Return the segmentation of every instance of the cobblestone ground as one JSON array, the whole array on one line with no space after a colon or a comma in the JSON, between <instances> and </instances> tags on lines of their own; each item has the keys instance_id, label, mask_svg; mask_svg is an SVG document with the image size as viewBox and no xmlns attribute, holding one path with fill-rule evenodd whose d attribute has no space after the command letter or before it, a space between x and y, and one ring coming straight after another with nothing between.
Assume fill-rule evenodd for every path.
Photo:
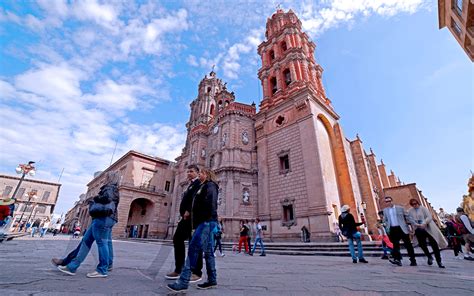
<instances>
[{"instance_id":1,"label":"cobblestone ground","mask_svg":"<svg viewBox=\"0 0 474 296\"><path fill-rule=\"evenodd\" d=\"M447 269L439 269L436 265L428 266L424 258L418 258L418 267L409 267L406 259L402 267L392 266L389 262L375 258L368 258L369 264L353 264L349 257L289 256L271 255L264 257L227 253L225 257L217 257L218 289L200 291L193 285L187 290L187 295L389 295L474 295L474 262L455 259L451 250L445 250L442 254ZM64 255L78 244L79 240L61 236L55 237L48 236L44 238L22 238L0 244L0 295L170 295L166 284L172 282L164 279L164 275L173 268L173 258L172 247L160 245L156 243L142 243L122 241L114 241L115 254L114 269L106 279L89 279L85 276L87 272L94 270L98 258L96 247L74 276L67 276L56 270L50 263L51 257Z\"/></svg>"}]
</instances>

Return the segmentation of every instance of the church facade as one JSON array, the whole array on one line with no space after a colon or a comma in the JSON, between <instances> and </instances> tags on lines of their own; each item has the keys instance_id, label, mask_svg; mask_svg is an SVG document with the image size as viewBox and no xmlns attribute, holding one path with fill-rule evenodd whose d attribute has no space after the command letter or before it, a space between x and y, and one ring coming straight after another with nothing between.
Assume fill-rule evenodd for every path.
<instances>
[{"instance_id":1,"label":"church facade","mask_svg":"<svg viewBox=\"0 0 474 296\"><path fill-rule=\"evenodd\" d=\"M216 172L219 186L218 214L223 221L227 240L238 237L240 219L254 220L257 216L266 227L265 238L274 241L298 241L303 225L309 230L313 241L336 241L335 228L341 205L348 204L356 220L367 221L366 235L371 231L376 232L377 213L381 208L385 191L390 191L396 202L407 206L407 194L420 200L422 204L433 208L413 183L408 191L391 170L389 175L383 161L378 162L373 151L366 152L361 139L357 136L352 140L347 139L339 122L340 117L326 95L322 81L323 70L314 57L316 45L302 29L301 22L292 11L285 12L279 9L267 21L265 39L258 47L262 65L258 72L263 91L263 98L258 109L255 104L250 105L237 102L234 94L213 71L206 75L199 84L197 97L191 104L191 113L187 125L187 137L185 146L174 164L169 162L161 174L172 176L171 191L163 190L147 202L145 194L138 197L150 208L163 213L154 218L154 225L160 225L159 229L150 228L150 237L171 237L180 218L178 210L182 194L187 186L186 167L190 164L208 167ZM120 203L119 220L126 221L114 228L114 236L130 235L130 230L136 225L153 225L141 219L133 195L127 196L127 202ZM136 172L128 182L140 187L140 175ZM157 183L157 189L164 184L164 179ZM119 166L114 164L105 171Z\"/></svg>"}]
</instances>

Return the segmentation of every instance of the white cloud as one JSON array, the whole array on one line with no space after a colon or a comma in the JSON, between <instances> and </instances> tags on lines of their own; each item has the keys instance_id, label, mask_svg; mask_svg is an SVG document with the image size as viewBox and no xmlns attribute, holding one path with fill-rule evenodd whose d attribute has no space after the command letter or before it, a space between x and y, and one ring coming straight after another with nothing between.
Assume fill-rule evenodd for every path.
<instances>
[{"instance_id":1,"label":"white cloud","mask_svg":"<svg viewBox=\"0 0 474 296\"><path fill-rule=\"evenodd\" d=\"M222 67L224 72L224 76L233 79L237 79L241 66L239 62L241 54L256 53L256 49L263 39L263 34L262 30L252 30L249 35L245 38L243 42L234 44L229 48L225 56Z\"/></svg>"},{"instance_id":2,"label":"white cloud","mask_svg":"<svg viewBox=\"0 0 474 296\"><path fill-rule=\"evenodd\" d=\"M196 57L194 55L190 55L186 58L186 62L190 65L195 67L199 66L199 62L198 64Z\"/></svg>"},{"instance_id":3,"label":"white cloud","mask_svg":"<svg viewBox=\"0 0 474 296\"><path fill-rule=\"evenodd\" d=\"M303 28L314 35L320 35L325 31L331 28L336 27L343 23L350 23L360 17L367 17L373 14L389 17L393 16L399 13L414 13L427 4L424 0L336 0L324 2L321 4L315 4L311 1L306 1L295 11L299 11L299 16L303 24Z\"/></svg>"}]
</instances>

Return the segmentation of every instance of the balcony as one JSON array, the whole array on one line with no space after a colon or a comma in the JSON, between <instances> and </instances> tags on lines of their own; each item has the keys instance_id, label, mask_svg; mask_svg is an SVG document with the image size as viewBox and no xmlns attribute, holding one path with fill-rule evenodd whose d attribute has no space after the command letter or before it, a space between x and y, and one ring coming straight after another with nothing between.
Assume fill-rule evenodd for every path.
<instances>
[{"instance_id":1,"label":"balcony","mask_svg":"<svg viewBox=\"0 0 474 296\"><path fill-rule=\"evenodd\" d=\"M147 184L143 184L137 185L132 183L126 182L122 182L119 187L124 187L131 188L137 190L153 193L162 194L160 195L164 195L167 193L163 190L157 189L156 186Z\"/></svg>"}]
</instances>

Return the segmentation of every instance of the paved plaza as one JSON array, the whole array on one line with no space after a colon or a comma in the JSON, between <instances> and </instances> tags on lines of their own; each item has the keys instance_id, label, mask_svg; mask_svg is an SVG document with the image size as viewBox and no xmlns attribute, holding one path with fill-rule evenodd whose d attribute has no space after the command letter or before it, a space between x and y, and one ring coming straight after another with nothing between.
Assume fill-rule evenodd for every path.
<instances>
[{"instance_id":1,"label":"paved plaza","mask_svg":"<svg viewBox=\"0 0 474 296\"><path fill-rule=\"evenodd\" d=\"M352 264L350 257L302 256L270 255L264 257L227 253L225 257L216 257L218 273L218 288L210 290L199 290L192 284L187 292L188 295L403 295L474 295L474 262L455 259L451 250L441 252L447 269L440 269L435 265L427 266L425 258L418 258L419 267L409 267L407 263L402 267L392 266L389 262L375 258L368 258L369 264ZM94 270L98 258L95 244L92 253L78 270L75 276L64 275L51 265L50 260L52 256L61 256L76 246L79 240L64 236L50 237L42 238L21 238L0 244L0 295L172 295L165 286L172 281L164 280L164 275L173 268L172 247L159 244L122 241L114 241L115 254L114 269L106 279L89 279L85 276L87 272Z\"/></svg>"}]
</instances>

